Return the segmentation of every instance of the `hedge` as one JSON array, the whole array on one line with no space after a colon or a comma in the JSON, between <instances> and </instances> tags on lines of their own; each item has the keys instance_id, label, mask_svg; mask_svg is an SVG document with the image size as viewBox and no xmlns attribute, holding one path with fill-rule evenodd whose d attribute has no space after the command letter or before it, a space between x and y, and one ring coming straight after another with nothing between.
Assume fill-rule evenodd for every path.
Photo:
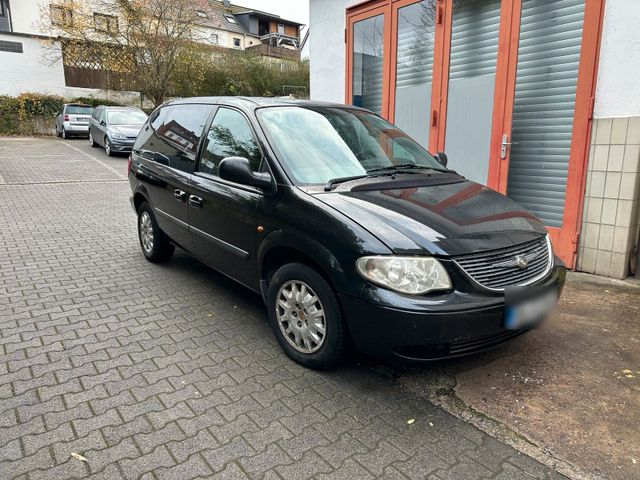
<instances>
[{"instance_id":1,"label":"hedge","mask_svg":"<svg viewBox=\"0 0 640 480\"><path fill-rule=\"evenodd\" d=\"M16 97L12 97L4 95L0 95L0 135L29 135L35 133L34 122L34 117L55 117L64 103L82 103L94 106L101 105L111 105L118 106L119 104L115 102L89 97L78 97L73 99L68 102L61 96L35 93L24 93Z\"/></svg>"}]
</instances>

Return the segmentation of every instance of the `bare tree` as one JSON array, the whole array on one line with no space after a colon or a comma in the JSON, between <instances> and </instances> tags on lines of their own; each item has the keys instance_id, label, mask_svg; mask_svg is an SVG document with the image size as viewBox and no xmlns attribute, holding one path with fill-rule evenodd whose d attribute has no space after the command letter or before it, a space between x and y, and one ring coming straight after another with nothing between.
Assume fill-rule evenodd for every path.
<instances>
[{"instance_id":1,"label":"bare tree","mask_svg":"<svg viewBox=\"0 0 640 480\"><path fill-rule=\"evenodd\" d=\"M194 58L193 69L199 68L193 53L200 48L195 41L199 18L193 0L59 0L41 8L42 30L62 42L63 50L50 49L51 60L58 61L61 55L83 67L103 70L115 73L121 88L142 92L157 105L161 103L171 94L175 84L175 74L177 70L183 71L190 58Z\"/></svg>"}]
</instances>

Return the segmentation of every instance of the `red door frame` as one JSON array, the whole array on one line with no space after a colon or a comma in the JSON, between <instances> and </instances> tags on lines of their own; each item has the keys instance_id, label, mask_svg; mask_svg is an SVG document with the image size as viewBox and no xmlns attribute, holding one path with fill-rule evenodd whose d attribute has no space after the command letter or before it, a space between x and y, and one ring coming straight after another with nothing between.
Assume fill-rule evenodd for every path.
<instances>
[{"instance_id":1,"label":"red door frame","mask_svg":"<svg viewBox=\"0 0 640 480\"><path fill-rule=\"evenodd\" d=\"M557 255L571 268L575 266L578 238L580 232L586 179L587 154L590 139L605 0L585 0L582 41L578 79L562 228L547 227ZM518 54L520 22L522 0L503 0L501 6L492 131L488 178L488 186L502 193L506 193L509 161L509 150L505 159L500 159L502 134L511 135L512 115L515 93L515 82ZM395 92L397 44L397 25L398 9L420 0L371 0L347 9L346 50L346 103L352 103L352 51L353 23L384 12L384 39L382 116L393 122L395 108ZM453 0L437 0L437 17L434 47L433 82L430 118L429 147L431 151L444 150L446 127L446 107L447 103Z\"/></svg>"}]
</instances>

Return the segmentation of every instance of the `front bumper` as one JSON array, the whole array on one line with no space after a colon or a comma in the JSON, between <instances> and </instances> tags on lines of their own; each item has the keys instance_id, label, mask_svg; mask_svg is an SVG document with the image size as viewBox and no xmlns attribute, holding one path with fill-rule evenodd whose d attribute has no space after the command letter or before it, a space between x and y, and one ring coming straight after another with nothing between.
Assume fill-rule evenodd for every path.
<instances>
[{"instance_id":1,"label":"front bumper","mask_svg":"<svg viewBox=\"0 0 640 480\"><path fill-rule=\"evenodd\" d=\"M127 153L132 151L133 146L135 142L135 139L120 140L116 139L111 139L112 150L115 152Z\"/></svg>"},{"instance_id":2,"label":"front bumper","mask_svg":"<svg viewBox=\"0 0 640 480\"><path fill-rule=\"evenodd\" d=\"M508 330L504 328L504 295L488 294L455 291L430 297L409 297L370 285L365 288L362 298L339 295L340 301L354 343L358 351L372 356L415 361L428 361L461 356L489 349L522 335L526 330ZM539 285L556 286L560 292L565 284L566 268L557 264Z\"/></svg>"}]
</instances>

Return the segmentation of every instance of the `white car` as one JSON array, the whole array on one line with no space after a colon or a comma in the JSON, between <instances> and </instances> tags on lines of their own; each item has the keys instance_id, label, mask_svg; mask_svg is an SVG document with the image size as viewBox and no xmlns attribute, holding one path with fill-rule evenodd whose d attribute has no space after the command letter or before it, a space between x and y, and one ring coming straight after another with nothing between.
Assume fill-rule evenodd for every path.
<instances>
[{"instance_id":1,"label":"white car","mask_svg":"<svg viewBox=\"0 0 640 480\"><path fill-rule=\"evenodd\" d=\"M67 138L71 136L89 136L89 121L94 110L92 106L80 104L64 104L57 115L55 125L56 133L58 137Z\"/></svg>"}]
</instances>

